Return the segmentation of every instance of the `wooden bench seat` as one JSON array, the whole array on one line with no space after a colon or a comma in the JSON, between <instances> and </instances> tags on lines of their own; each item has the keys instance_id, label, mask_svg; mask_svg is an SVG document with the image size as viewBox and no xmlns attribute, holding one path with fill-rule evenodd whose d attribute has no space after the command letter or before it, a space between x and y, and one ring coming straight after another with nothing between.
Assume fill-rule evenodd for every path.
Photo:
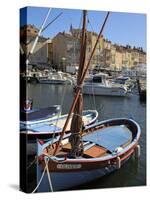
<instances>
[{"instance_id":1,"label":"wooden bench seat","mask_svg":"<svg viewBox=\"0 0 150 200\"><path fill-rule=\"evenodd\" d=\"M84 154L90 157L97 158L95 157L99 157L105 154L106 154L107 150L99 146L95 145L85 151Z\"/></svg>"}]
</instances>

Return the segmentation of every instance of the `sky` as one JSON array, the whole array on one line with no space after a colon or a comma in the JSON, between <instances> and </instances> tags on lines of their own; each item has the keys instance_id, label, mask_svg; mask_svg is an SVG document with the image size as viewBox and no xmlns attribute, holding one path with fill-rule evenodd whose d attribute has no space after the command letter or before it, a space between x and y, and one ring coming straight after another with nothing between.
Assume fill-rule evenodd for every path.
<instances>
[{"instance_id":1,"label":"sky","mask_svg":"<svg viewBox=\"0 0 150 200\"><path fill-rule=\"evenodd\" d=\"M135 13L115 12L111 12L103 32L104 37L113 42L111 43L116 43L124 46L128 44L132 46L138 47L142 47L146 52L146 15L144 14ZM53 20L59 13L63 12L61 16L46 29L42 34L45 37L53 38L58 32L69 32L70 27L71 23L74 28L81 28L82 10L68 9L58 9L52 8L48 19L46 23L47 24ZM30 24L34 24L38 29L41 26L48 12L48 8L36 7L27 7L27 19L26 17L25 10L21 9L20 25ZM95 32L99 33L102 24L107 13L108 12L102 11L88 11L88 18L90 23L87 24L87 29Z\"/></svg>"}]
</instances>

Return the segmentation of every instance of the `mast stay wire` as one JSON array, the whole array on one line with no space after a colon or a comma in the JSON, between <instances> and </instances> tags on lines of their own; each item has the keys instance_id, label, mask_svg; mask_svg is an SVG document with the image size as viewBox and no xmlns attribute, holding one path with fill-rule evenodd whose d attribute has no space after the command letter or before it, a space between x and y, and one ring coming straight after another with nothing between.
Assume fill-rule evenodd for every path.
<instances>
[{"instance_id":1,"label":"mast stay wire","mask_svg":"<svg viewBox=\"0 0 150 200\"><path fill-rule=\"evenodd\" d=\"M92 80L92 94L90 95L89 93L89 97L93 100L91 101L94 109L97 110L96 101L96 99L94 93L93 81L93 77ZM91 28L93 33L94 33L94 30L91 23L90 22L88 14L87 15L87 24L89 24Z\"/></svg>"},{"instance_id":2,"label":"mast stay wire","mask_svg":"<svg viewBox=\"0 0 150 200\"><path fill-rule=\"evenodd\" d=\"M61 105L60 103L61 108L61 112L58 116L55 124L55 128L52 136L51 142L49 146L51 147L53 143L56 133L57 123L58 125L59 118L62 113L62 109L64 102L66 91L67 87L67 83L65 83L65 86L63 91L63 95L61 99Z\"/></svg>"}]
</instances>

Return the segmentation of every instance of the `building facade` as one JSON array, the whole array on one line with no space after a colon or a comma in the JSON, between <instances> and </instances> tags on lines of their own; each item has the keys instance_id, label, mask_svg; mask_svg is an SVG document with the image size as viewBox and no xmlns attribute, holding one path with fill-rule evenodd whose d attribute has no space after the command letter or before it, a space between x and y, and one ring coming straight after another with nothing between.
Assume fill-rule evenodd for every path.
<instances>
[{"instance_id":1,"label":"building facade","mask_svg":"<svg viewBox=\"0 0 150 200\"><path fill-rule=\"evenodd\" d=\"M68 33L62 32L64 33L59 33L54 37L52 41L53 45L53 61L56 66L60 69L64 68L64 65L68 67L69 66L73 66L77 67L79 66L80 52L80 44L81 30L79 29L70 29L70 32ZM87 32L87 36L86 55L86 63L89 59L94 46L97 39L97 34L92 32ZM90 68L94 68L95 66L101 62L101 54L103 46L104 46L103 41L103 37L101 37L100 41L99 41L92 59L90 63Z\"/></svg>"},{"instance_id":2,"label":"building facade","mask_svg":"<svg viewBox=\"0 0 150 200\"><path fill-rule=\"evenodd\" d=\"M32 48L39 31L34 25L26 25L22 27L21 28L20 33L20 37L21 53L26 55L27 58L29 56L29 64L35 66L44 68L50 63L52 59L50 59L51 55L49 48L50 48L49 44L48 39L42 36L41 35L38 39L38 41L32 54L30 56L29 54L30 52Z\"/></svg>"},{"instance_id":3,"label":"building facade","mask_svg":"<svg viewBox=\"0 0 150 200\"><path fill-rule=\"evenodd\" d=\"M72 36L71 34L63 32L64 33L59 33L54 37L52 41L53 49L53 61L54 65L56 65L59 70L61 70L65 71L65 68L68 66L77 66L79 65L80 47L80 42L78 38Z\"/></svg>"},{"instance_id":4,"label":"building facade","mask_svg":"<svg viewBox=\"0 0 150 200\"><path fill-rule=\"evenodd\" d=\"M92 69L96 67L109 68L111 69L109 70L122 70L122 68L126 68L130 69L134 68L140 64L146 64L146 53L140 48L132 48L129 45L125 46L114 44L110 41L106 39L102 36L99 41L97 45L96 49L90 64L90 68ZM80 45L81 29L74 29L71 25L70 29L70 33L60 33L55 36L53 40L53 52L55 55L53 59L56 65L61 69L61 66L66 65L66 66L70 65L79 65ZM93 49L98 36L97 33L93 32L87 31L87 36L86 57L86 62L89 60L91 53ZM64 57L64 62L63 60Z\"/></svg>"},{"instance_id":5,"label":"building facade","mask_svg":"<svg viewBox=\"0 0 150 200\"><path fill-rule=\"evenodd\" d=\"M64 71L70 66L78 67L79 65L80 53L80 49L81 29L74 29L71 24L69 33L59 32L51 41L49 38L45 38L41 36L39 37L38 42L35 48L33 54L29 58L29 62L34 65L46 67L47 66L54 66L56 69ZM146 65L146 52L144 52L142 48L131 47L130 45L122 46L123 45L114 44L110 41L101 36L99 40L95 51L89 67L90 69L94 69L96 67L102 68L106 68L112 70L120 70L124 68L133 69L140 65ZM22 26L20 31L21 45L21 52L28 55L32 47L39 30L33 25L27 25L23 27ZM96 32L86 31L87 38L86 51L86 62L88 62L98 36Z\"/></svg>"}]
</instances>

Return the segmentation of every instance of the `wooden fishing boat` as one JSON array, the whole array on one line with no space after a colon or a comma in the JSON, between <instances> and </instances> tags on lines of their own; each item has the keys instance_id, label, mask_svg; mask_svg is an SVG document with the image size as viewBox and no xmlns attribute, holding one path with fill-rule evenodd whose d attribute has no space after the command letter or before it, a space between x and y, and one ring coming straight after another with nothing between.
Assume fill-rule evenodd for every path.
<instances>
[{"instance_id":1,"label":"wooden fishing boat","mask_svg":"<svg viewBox=\"0 0 150 200\"><path fill-rule=\"evenodd\" d=\"M89 66L99 40L109 15L109 11L107 14L93 49L86 66L85 67L86 47L86 32L85 28L86 24L86 16L87 12L83 10L83 21L80 54L80 62L77 80L77 85L75 89L75 96L62 131L61 135L47 143L37 141L38 145L38 155L39 161L37 164L37 187L39 192L50 191L64 190L75 186L83 184L110 173L118 169L134 154L139 158L140 151L140 147L138 144L141 132L140 127L134 120L125 118L110 119L105 121L98 122L84 129L82 117L81 116L83 108L83 97L82 93L83 83ZM65 134L67 127L72 116L70 136ZM43 179L46 175L48 177Z\"/></svg>"},{"instance_id":2,"label":"wooden fishing boat","mask_svg":"<svg viewBox=\"0 0 150 200\"><path fill-rule=\"evenodd\" d=\"M69 137L63 139L60 147L58 152L54 157L53 155L55 147L57 144L58 140L54 141L53 145L43 144L38 143L38 148L40 157L39 158L37 180L39 181L42 173L46 165L48 169L48 173L50 173L51 181L52 185L51 190L55 191L68 189L81 184L89 182L97 178L99 178L121 168L124 163L134 154L136 157L140 157L140 148L138 144L141 132L139 125L132 119L121 118L119 119L113 119L100 122L92 125L86 129L82 138L82 144L84 149L83 153L75 158L72 158L70 155L71 146L69 142ZM44 187L39 187L38 191L40 192L49 191L49 183L47 177L43 179L44 181ZM47 174L44 175L47 176Z\"/></svg>"}]
</instances>

